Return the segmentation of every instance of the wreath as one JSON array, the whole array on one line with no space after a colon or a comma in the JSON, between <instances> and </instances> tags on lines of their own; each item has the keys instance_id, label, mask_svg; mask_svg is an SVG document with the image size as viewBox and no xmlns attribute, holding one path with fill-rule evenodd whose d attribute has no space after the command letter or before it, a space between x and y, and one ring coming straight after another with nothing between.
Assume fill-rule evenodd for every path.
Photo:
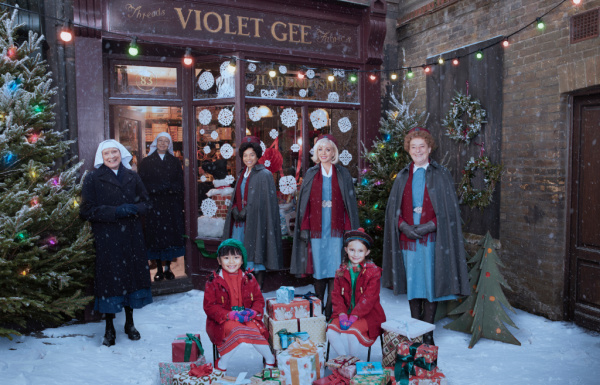
<instances>
[{"instance_id":1,"label":"wreath","mask_svg":"<svg viewBox=\"0 0 600 385\"><path fill-rule=\"evenodd\" d=\"M464 142L468 144L470 140L477 136L481 130L482 124L487 123L486 118L486 112L481 106L479 100L471 99L471 95L464 95L458 91L451 104L452 108L448 112L442 122L442 126L446 128L446 135L455 140ZM463 122L462 116L466 114L466 122Z\"/></svg>"},{"instance_id":2,"label":"wreath","mask_svg":"<svg viewBox=\"0 0 600 385\"><path fill-rule=\"evenodd\" d=\"M495 189L496 184L501 177L503 166L491 163L487 156L481 156L476 159L472 157L467 163L465 167L462 171L463 176L459 186L459 193L463 204L466 204L472 208L477 207L482 210L490 204L492 200L492 195ZM482 169L484 173L484 178L485 188L480 190L473 188L471 181L474 176L477 169Z\"/></svg>"}]
</instances>

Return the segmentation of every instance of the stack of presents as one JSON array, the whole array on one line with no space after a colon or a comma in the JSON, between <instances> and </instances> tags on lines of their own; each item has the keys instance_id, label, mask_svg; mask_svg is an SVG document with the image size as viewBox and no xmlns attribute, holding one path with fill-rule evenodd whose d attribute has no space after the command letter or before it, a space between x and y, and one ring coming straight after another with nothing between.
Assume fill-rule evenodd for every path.
<instances>
[{"instance_id":1,"label":"stack of presents","mask_svg":"<svg viewBox=\"0 0 600 385\"><path fill-rule=\"evenodd\" d=\"M277 359L277 368L264 370L248 379L246 373L241 373L237 378L228 376L205 362L199 336L190 334L180 336L172 343L173 363L159 363L161 385L246 384L259 385L385 385L389 384L408 385L447 385L447 380L437 365L438 347L422 344L422 335L435 329L434 325L410 318L385 322L382 326L384 333L380 336L382 345L382 362L362 362L358 357L342 356L326 361L327 344L326 337L326 320L322 313L322 302L312 294L295 295L293 287L282 287L276 292L277 298L267 299L264 322L269 332L269 343Z\"/></svg>"}]
</instances>

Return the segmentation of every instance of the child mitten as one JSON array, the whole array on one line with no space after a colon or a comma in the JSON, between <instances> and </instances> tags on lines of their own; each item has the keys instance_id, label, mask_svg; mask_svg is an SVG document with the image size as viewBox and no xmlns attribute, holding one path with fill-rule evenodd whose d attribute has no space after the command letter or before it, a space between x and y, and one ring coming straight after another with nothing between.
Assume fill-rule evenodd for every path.
<instances>
[{"instance_id":1,"label":"child mitten","mask_svg":"<svg viewBox=\"0 0 600 385\"><path fill-rule=\"evenodd\" d=\"M351 326L358 318L357 316L353 315L352 315L348 318L349 326L350 328Z\"/></svg>"},{"instance_id":2,"label":"child mitten","mask_svg":"<svg viewBox=\"0 0 600 385\"><path fill-rule=\"evenodd\" d=\"M343 313L339 315L339 321L341 330L347 330L350 326L349 320L347 314Z\"/></svg>"},{"instance_id":3,"label":"child mitten","mask_svg":"<svg viewBox=\"0 0 600 385\"><path fill-rule=\"evenodd\" d=\"M255 318L257 314L257 312L251 309L245 309L240 313L246 316L248 316L249 320L251 320Z\"/></svg>"},{"instance_id":4,"label":"child mitten","mask_svg":"<svg viewBox=\"0 0 600 385\"><path fill-rule=\"evenodd\" d=\"M230 311L227 315L227 319L232 321L237 320L238 316L238 312L236 311Z\"/></svg>"}]
</instances>

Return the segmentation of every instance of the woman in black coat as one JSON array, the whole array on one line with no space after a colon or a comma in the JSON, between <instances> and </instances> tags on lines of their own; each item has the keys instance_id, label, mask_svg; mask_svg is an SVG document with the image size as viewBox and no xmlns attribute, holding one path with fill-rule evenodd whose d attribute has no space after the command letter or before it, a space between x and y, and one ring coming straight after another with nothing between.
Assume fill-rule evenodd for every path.
<instances>
[{"instance_id":1,"label":"woman in black coat","mask_svg":"<svg viewBox=\"0 0 600 385\"><path fill-rule=\"evenodd\" d=\"M113 324L114 315L124 308L126 313L125 332L131 340L140 340L140 334L133 324L133 308L140 308L152 302L150 284L149 269L146 257L142 226L138 216L144 214L148 207L148 194L139 176L130 169L131 154L117 141L111 139L99 143L94 166L95 170L85 176L82 192L82 203L80 207L80 217L91 222L95 240L96 256L95 295L95 310L106 314L106 329L103 345L110 346L115 344L116 334Z\"/></svg>"},{"instance_id":2,"label":"woman in black coat","mask_svg":"<svg viewBox=\"0 0 600 385\"><path fill-rule=\"evenodd\" d=\"M184 219L183 210L184 192L183 171L181 161L174 156L172 140L168 133L163 132L158 134L151 145L148 156L144 158L138 168L138 173L150 195L151 208L145 216L145 237L148 260L156 260L157 271L153 281L159 281L165 278L169 280L176 278L170 269L171 261L185 254L184 233Z\"/></svg>"}]
</instances>

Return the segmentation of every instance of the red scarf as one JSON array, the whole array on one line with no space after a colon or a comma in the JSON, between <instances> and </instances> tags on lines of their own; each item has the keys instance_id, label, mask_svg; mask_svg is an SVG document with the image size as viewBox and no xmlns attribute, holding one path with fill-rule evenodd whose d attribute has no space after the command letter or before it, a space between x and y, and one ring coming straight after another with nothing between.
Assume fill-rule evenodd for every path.
<instances>
[{"instance_id":1,"label":"red scarf","mask_svg":"<svg viewBox=\"0 0 600 385\"><path fill-rule=\"evenodd\" d=\"M410 225L414 225L413 214L412 184L413 176L413 162L409 166L409 176L402 195L401 208L402 216L399 220L398 224L405 220ZM436 218L428 192L426 184L425 187L420 223L424 224ZM402 250L407 250L416 251L416 240L408 238L404 233L401 233L400 238L400 246ZM421 244L426 245L428 240L434 242L436 238L436 231L423 236L419 241Z\"/></svg>"},{"instance_id":2,"label":"red scarf","mask_svg":"<svg viewBox=\"0 0 600 385\"><path fill-rule=\"evenodd\" d=\"M244 199L242 199L241 187L247 167L246 166L238 179L236 186L235 198L235 203L234 203L240 213L242 209L247 204L248 194L248 189L252 172L249 173L245 186L244 193ZM235 227L241 227L245 222L235 222Z\"/></svg>"},{"instance_id":3,"label":"red scarf","mask_svg":"<svg viewBox=\"0 0 600 385\"><path fill-rule=\"evenodd\" d=\"M302 223L301 230L310 230L310 238L322 238L322 191L323 179L322 172L320 169L314 177L312 183L309 199ZM350 220L345 208L340 188L338 183L336 167L332 164L332 184L332 208L331 237L342 237L345 231L351 230Z\"/></svg>"},{"instance_id":4,"label":"red scarf","mask_svg":"<svg viewBox=\"0 0 600 385\"><path fill-rule=\"evenodd\" d=\"M231 306L234 307L236 306L241 307L242 305L242 301L241 286L243 275L241 269L234 273L229 273L222 269L223 278L229 287L229 292L231 300Z\"/></svg>"}]
</instances>

